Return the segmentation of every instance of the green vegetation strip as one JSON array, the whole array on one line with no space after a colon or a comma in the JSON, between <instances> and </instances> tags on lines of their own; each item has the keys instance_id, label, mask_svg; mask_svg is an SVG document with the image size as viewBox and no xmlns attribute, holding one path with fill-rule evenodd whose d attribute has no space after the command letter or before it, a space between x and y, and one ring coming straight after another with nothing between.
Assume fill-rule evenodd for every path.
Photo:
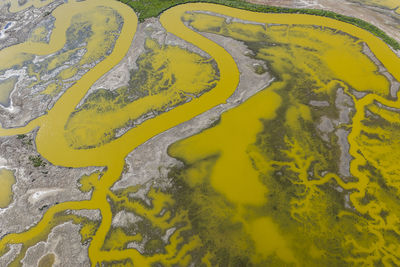
<instances>
[{"instance_id":1,"label":"green vegetation strip","mask_svg":"<svg viewBox=\"0 0 400 267\"><path fill-rule=\"evenodd\" d=\"M118 0L132 7L135 12L138 13L139 21L143 21L147 18L156 17L165 10L176 5L184 3L202 2L219 4L227 6L251 11L267 13L290 13L314 15L327 17L335 19L355 25L372 33L381 39L395 50L400 50L400 44L395 40L389 36L383 31L377 27L369 23L357 18L346 16L329 11L316 9L309 9L289 8L270 6L253 4L239 0L203 0L199 1L187 0Z\"/></svg>"}]
</instances>

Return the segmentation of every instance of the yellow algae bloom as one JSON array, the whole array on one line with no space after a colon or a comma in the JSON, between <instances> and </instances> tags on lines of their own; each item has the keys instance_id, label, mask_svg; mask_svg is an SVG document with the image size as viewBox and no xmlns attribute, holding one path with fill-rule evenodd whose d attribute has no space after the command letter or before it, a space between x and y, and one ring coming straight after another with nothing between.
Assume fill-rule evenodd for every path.
<instances>
[{"instance_id":1,"label":"yellow algae bloom","mask_svg":"<svg viewBox=\"0 0 400 267\"><path fill-rule=\"evenodd\" d=\"M383 75L376 75L377 67L367 56L361 53L362 45L357 39L346 34L333 29L314 26L290 25L263 25L240 23L226 23L224 19L220 18L216 21L214 16L201 13L195 13L190 15L186 15L182 18L189 21L191 26L200 31L215 33L249 43L250 47L257 51L257 57L270 63L277 74L284 75L290 72L292 68L305 70L308 75L312 75L314 84L310 84L309 90L327 90L326 86L333 78L347 83L358 91L366 91L384 95L389 94L389 83Z\"/></svg>"},{"instance_id":2,"label":"yellow algae bloom","mask_svg":"<svg viewBox=\"0 0 400 267\"><path fill-rule=\"evenodd\" d=\"M63 89L64 81L73 78L80 71L87 72L89 64L97 63L105 57L111 50L120 32L120 26L122 18L111 8L103 6L97 6L90 9L82 8L80 15L76 10L71 11L68 16L57 19L54 27L57 28L61 25L66 28L62 37L58 31L51 34L50 44L43 41L48 34L48 31L45 26L39 26L33 30L27 42L14 46L5 48L2 52L4 59L0 64L0 70L3 71L16 66L27 67L28 75L37 78L29 86L30 88L47 82L48 78L42 78L50 75L56 75L52 79L57 85L50 83L43 87L41 94L47 94L54 97ZM46 55L46 57L36 62L32 62L36 55Z\"/></svg>"},{"instance_id":3,"label":"yellow algae bloom","mask_svg":"<svg viewBox=\"0 0 400 267\"><path fill-rule=\"evenodd\" d=\"M131 78L128 86L119 88L114 91L110 91L101 89L91 94L79 109L72 114L66 126L65 136L72 148L79 148L95 147L109 142L117 137L117 131L124 127L132 127L139 118L160 113L189 101L214 88L218 79L218 75L212 61L199 55L176 46L165 45L161 47L155 40L147 39L146 44L146 52L140 56L137 63L139 68L131 73Z\"/></svg>"},{"instance_id":4,"label":"yellow algae bloom","mask_svg":"<svg viewBox=\"0 0 400 267\"><path fill-rule=\"evenodd\" d=\"M247 146L255 142L256 134L263 128L259 118L272 119L276 114L276 110L279 106L281 101L280 97L276 93L269 91L264 91L247 101L238 108L225 113L222 117L218 127L207 130L201 134L175 144L169 148L169 153L174 156L179 158L183 158L187 164L192 164L210 155L218 155L218 159L213 168L212 176L210 177L211 183L215 189L225 195L229 201L239 204L247 204L258 205L263 204L267 191L259 181L258 173L254 169L247 153ZM189 178L189 180L195 180L196 178Z\"/></svg>"},{"instance_id":5,"label":"yellow algae bloom","mask_svg":"<svg viewBox=\"0 0 400 267\"><path fill-rule=\"evenodd\" d=\"M282 236L281 236L277 227L270 218L260 218L253 222L249 227L250 234L255 243L257 253L262 255L276 253L277 256L282 259L286 262L292 263L296 262L293 253L287 246L286 242Z\"/></svg>"},{"instance_id":6,"label":"yellow algae bloom","mask_svg":"<svg viewBox=\"0 0 400 267\"><path fill-rule=\"evenodd\" d=\"M59 92L60 88L61 89L59 84L55 83L50 83L46 88L46 89L41 92L41 94L52 95L54 95Z\"/></svg>"},{"instance_id":7,"label":"yellow algae bloom","mask_svg":"<svg viewBox=\"0 0 400 267\"><path fill-rule=\"evenodd\" d=\"M146 41L146 50L137 61L139 69L132 71L129 85L111 90L99 89L82 100L92 83L121 60L131 44L135 25L133 13L117 1L88 0L81 2L70 2L65 6L77 8L87 5L73 20L81 22L54 34L71 34L61 42L78 42L81 31L91 31L83 56L75 67L83 69L97 60L103 60L72 86L45 116L20 129L1 130L5 134L18 134L40 126L36 141L39 153L55 164L78 167L91 165L106 167L104 172L81 177L77 185L83 193L92 191L91 200L60 203L50 208L39 223L25 232L6 235L0 242L0 250L4 252L9 244L22 243L23 248L12 264L18 264L28 248L45 239L55 225L68 221L81 225L82 242L91 242L88 251L92 265L140 266L205 264L209 266L314 266L379 265L398 264L400 207L398 203L398 141L399 102L388 99L390 83L364 52L365 43L394 77L400 77L397 57L378 39L353 26L326 18L295 14L263 14L206 4L189 4L171 8L159 19L167 30L191 42L211 56L206 58L177 46L161 45L150 39ZM231 56L223 48L191 30L222 35L240 41L251 51L256 59L264 61L275 80L271 85L237 106L223 113L217 123L197 134L172 144L168 151L170 155L183 161L184 166L171 169L167 180L170 187L151 186L144 201L139 186L113 191L109 190L124 170L124 159L128 153L153 136L224 102L235 91L239 78L239 72ZM42 72L59 68L79 50L61 50L62 43L49 52L37 43L26 43L33 48L28 55L18 53L1 67L11 63L20 64L36 51L46 54L58 53L37 70L32 66L27 70L40 80ZM74 209L100 210L101 221L91 220L65 212ZM49 84L45 92L56 93L61 80L70 78L76 71L72 68L61 72L55 85ZM339 169L344 152L348 153L349 176L341 176ZM117 226L113 224L115 217L124 213L131 218L129 224ZM195 10L211 11L251 21L252 23L201 13ZM114 39L116 47L110 57L105 56ZM337 100L340 96L347 100L344 109ZM101 14L111 17L109 28ZM97 44L105 35L113 37L101 44ZM118 35L121 17L126 24ZM329 121L331 127L320 127L323 121ZM340 141L348 144L349 148L344 151ZM43 256L46 262L52 262L52 256ZM365 93L364 97L355 97L357 91ZM341 115L345 110L349 120L344 120ZM340 129L346 133L344 137L339 134Z\"/></svg>"},{"instance_id":8,"label":"yellow algae bloom","mask_svg":"<svg viewBox=\"0 0 400 267\"><path fill-rule=\"evenodd\" d=\"M399 247L393 239L398 228L394 223L400 217L399 208L390 192L397 192L398 184L396 162L396 142L387 140L397 140L395 128L400 121L396 111L365 104L373 102L373 95L380 100L389 95L389 81L378 71L378 67L364 53L364 44L357 38L331 28L297 25L262 25L233 22L227 23L224 18L202 13L190 12L181 17L197 30L217 34L243 41L254 53L256 58L265 60L273 74L280 80L237 107L224 113L217 125L198 134L173 144L169 149L169 154L184 161L185 166L176 179L192 190L184 209L195 208L203 217L190 220L197 225L193 229L205 242L217 244L219 249L224 249L226 257L237 257L252 263L277 266L288 264L311 266L317 266L322 262L333 265L354 264L362 260L371 264L376 261L397 262L395 254ZM321 141L317 124L323 115L336 121L339 117L335 100L339 89L343 89L357 110L354 121L341 122L342 126L353 127L349 135L350 154L354 159L349 165L354 182L344 182L338 173L339 150L336 135L330 134L330 140ZM242 253L229 245L216 243L218 236L209 237L216 225L209 220L224 226L219 228L230 229L236 224L236 236L232 236L232 240L248 240L240 245ZM207 260L214 264L221 262L221 254L211 250ZM367 92L372 97L358 100L351 94L351 90ZM324 100L329 104L324 107L312 107L308 104L314 99ZM371 221L362 219L358 212L371 216ZM390 251L388 258L382 258L384 251ZM345 205L352 205L357 212L352 211ZM351 202L346 202L346 194L350 196Z\"/></svg>"},{"instance_id":9,"label":"yellow algae bloom","mask_svg":"<svg viewBox=\"0 0 400 267\"><path fill-rule=\"evenodd\" d=\"M48 32L46 28L47 27L41 26L36 28L35 28L29 38L28 41L33 42L42 42L46 36L47 36Z\"/></svg>"},{"instance_id":10,"label":"yellow algae bloom","mask_svg":"<svg viewBox=\"0 0 400 267\"><path fill-rule=\"evenodd\" d=\"M98 183L99 177L100 175L102 175L97 172L87 175L82 176L79 180L80 186L80 190L83 192L88 192L95 188Z\"/></svg>"},{"instance_id":11,"label":"yellow algae bloom","mask_svg":"<svg viewBox=\"0 0 400 267\"><path fill-rule=\"evenodd\" d=\"M19 0L6 0L5 3L9 3L11 5L9 10L14 13L22 11L33 6L36 8L39 8L47 5L54 1L55 0L28 0L24 2L22 0L22 4L21 5Z\"/></svg>"}]
</instances>

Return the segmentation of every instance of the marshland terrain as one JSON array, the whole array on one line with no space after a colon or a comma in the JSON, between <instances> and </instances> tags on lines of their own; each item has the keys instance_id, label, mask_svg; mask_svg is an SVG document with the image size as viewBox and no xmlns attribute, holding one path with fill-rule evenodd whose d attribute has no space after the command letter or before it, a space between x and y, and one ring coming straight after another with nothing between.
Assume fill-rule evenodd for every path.
<instances>
[{"instance_id":1,"label":"marshland terrain","mask_svg":"<svg viewBox=\"0 0 400 267\"><path fill-rule=\"evenodd\" d=\"M258 0L210 1L192 4L187 1L41 0L0 0L0 266L354 266L400 266L400 164L400 103L398 96L400 85L400 1L349 0L281 1Z\"/></svg>"}]
</instances>

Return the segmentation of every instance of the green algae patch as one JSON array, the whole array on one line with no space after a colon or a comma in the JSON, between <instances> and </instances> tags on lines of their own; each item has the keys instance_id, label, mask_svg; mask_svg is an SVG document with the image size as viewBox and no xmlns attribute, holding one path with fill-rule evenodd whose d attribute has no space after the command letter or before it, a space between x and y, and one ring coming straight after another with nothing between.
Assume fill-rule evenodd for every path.
<instances>
[{"instance_id":1,"label":"green algae patch","mask_svg":"<svg viewBox=\"0 0 400 267\"><path fill-rule=\"evenodd\" d=\"M14 174L14 172L10 170L2 168L1 170L0 168L0 182L1 186L0 195L0 208L5 208L12 202L12 198L13 194L12 187L15 184L16 180Z\"/></svg>"}]
</instances>

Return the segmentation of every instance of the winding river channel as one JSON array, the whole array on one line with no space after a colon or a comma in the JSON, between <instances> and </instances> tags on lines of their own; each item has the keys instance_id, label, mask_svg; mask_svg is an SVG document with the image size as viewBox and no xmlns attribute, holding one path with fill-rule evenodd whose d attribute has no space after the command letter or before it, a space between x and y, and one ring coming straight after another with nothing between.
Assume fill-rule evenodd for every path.
<instances>
[{"instance_id":1,"label":"winding river channel","mask_svg":"<svg viewBox=\"0 0 400 267\"><path fill-rule=\"evenodd\" d=\"M189 120L226 101L235 91L239 82L239 70L232 56L223 48L186 25L181 18L193 11L209 12L261 24L272 24L317 26L335 29L353 36L366 43L375 56L396 79L400 81L400 60L383 41L366 31L355 26L328 18L298 14L270 14L258 13L211 4L197 3L179 5L164 12L159 20L167 31L205 51L217 63L220 79L214 88L200 97L150 119L131 129L120 137L106 144L94 148L84 149L73 149L65 138L66 123L93 83L119 63L125 56L133 40L138 22L137 16L132 10L120 2L108 0L87 0L85 1L71 1L56 8L52 14L56 19L49 44L27 42L3 49L0 54L2 68L20 63L32 55L48 55L61 49L66 41L66 31L70 24L73 16L82 12L99 6L113 9L123 18L123 25L112 52L67 90L46 114L29 122L26 126L20 128L0 129L0 136L9 136L27 133L38 128L35 140L38 152L52 164L74 168L93 166L106 167L106 171L95 186L90 200L84 201L60 203L49 208L39 223L25 232L8 234L0 240L0 252L9 244L23 243L27 246L45 238L51 230L55 216L67 210L96 209L101 211L101 223L91 241L89 248L89 256L93 266L104 261L116 261L131 258L135 266L148 266L155 262L168 262L164 254L149 257L142 255L135 249L112 250L106 251L102 248L112 223L112 211L108 198L114 196L110 189L121 176L127 155L137 147L153 137L184 122ZM357 206L358 199L364 195L369 180L359 167L365 165L365 159L358 152L358 145L355 139L360 134L362 122L365 118L364 110L369 105L378 102L388 107L400 109L400 101L390 100L383 96L371 93L361 99L353 98L357 112L353 118L352 130L348 137L350 148L349 154L353 157L350 172L359 179L354 182L345 182L336 175L326 175L313 184L323 184L332 179L345 190L355 189L349 198L360 213L367 209L372 213L376 207ZM244 197L254 193L253 198L249 197L249 201L240 201L235 191L231 191L218 181L211 182L234 203L245 208L247 204L260 205L264 202L263 195L264 191L258 191L259 184L249 178L247 187L245 180L241 185ZM263 226L275 227L266 219L252 225L262 233ZM278 110L279 104L271 105L271 115ZM268 98L278 103L279 99L269 94ZM281 257L293 257L282 252ZM10 11L19 11L13 7Z\"/></svg>"}]
</instances>

